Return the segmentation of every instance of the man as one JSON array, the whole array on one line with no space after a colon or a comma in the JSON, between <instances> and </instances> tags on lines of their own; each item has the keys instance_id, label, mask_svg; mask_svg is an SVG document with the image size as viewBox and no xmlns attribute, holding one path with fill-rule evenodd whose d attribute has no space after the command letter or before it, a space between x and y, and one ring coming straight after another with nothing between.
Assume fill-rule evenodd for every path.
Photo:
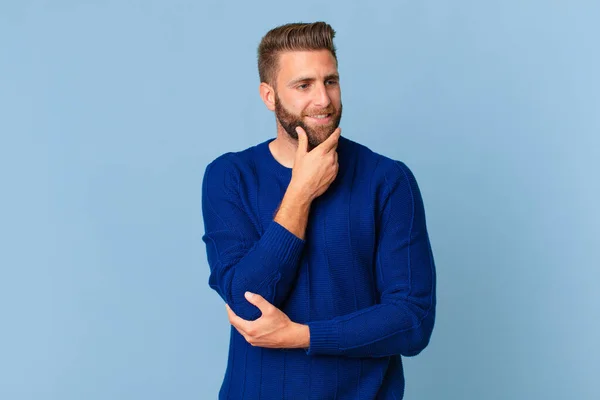
<instances>
[{"instance_id":1,"label":"man","mask_svg":"<svg viewBox=\"0 0 600 400\"><path fill-rule=\"evenodd\" d=\"M422 199L414 176L405 164L375 153L364 146L340 136L342 105L333 28L324 22L287 24L268 31L258 47L259 89L263 102L276 116L278 136L242 151L226 153L208 165L203 182L202 199L207 255L211 271L209 285L224 299L232 326L227 370L219 395L219 399L402 399L405 388L401 356L415 356L428 345L434 324L435 306L435 266L428 236Z\"/></svg>"}]
</instances>

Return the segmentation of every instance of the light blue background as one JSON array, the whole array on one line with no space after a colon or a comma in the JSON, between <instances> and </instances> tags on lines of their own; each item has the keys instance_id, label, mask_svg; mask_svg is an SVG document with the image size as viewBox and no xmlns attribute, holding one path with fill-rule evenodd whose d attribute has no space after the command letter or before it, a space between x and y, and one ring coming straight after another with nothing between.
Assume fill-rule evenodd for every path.
<instances>
[{"instance_id":1,"label":"light blue background","mask_svg":"<svg viewBox=\"0 0 600 400\"><path fill-rule=\"evenodd\" d=\"M246 148L275 135L274 118L259 99L255 54L257 43L267 30L285 22L326 20L336 29L344 108L343 135L408 164L421 186L438 272L438 317L430 346L416 358L405 360L408 399L600 399L600 309L599 282L600 108L599 3L595 1L467 1L293 2L151 1L2 1L0 5L0 266L0 399L37 399L215 399L225 368L229 326L222 300L209 288L200 201L201 179L207 163L224 152Z\"/></svg>"}]
</instances>

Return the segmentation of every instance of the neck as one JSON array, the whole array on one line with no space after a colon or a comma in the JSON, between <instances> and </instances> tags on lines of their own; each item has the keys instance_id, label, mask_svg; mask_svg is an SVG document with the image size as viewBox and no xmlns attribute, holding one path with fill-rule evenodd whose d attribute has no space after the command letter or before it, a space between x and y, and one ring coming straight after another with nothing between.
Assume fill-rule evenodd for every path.
<instances>
[{"instance_id":1,"label":"neck","mask_svg":"<svg viewBox=\"0 0 600 400\"><path fill-rule=\"evenodd\" d=\"M290 137L279 123L277 125L277 137L269 144L269 148L273 156L279 163L288 168L293 168L298 145L298 141Z\"/></svg>"}]
</instances>

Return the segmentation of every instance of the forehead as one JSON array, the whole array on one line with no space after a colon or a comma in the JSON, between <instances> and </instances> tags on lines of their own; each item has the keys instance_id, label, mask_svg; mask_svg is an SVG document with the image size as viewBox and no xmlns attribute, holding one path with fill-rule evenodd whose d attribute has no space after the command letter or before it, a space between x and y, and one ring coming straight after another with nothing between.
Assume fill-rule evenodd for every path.
<instances>
[{"instance_id":1,"label":"forehead","mask_svg":"<svg viewBox=\"0 0 600 400\"><path fill-rule=\"evenodd\" d=\"M279 55L278 66L278 73L277 80L282 83L300 76L308 76L318 78L337 73L337 64L335 59L329 50L306 51L287 51L283 52Z\"/></svg>"}]
</instances>

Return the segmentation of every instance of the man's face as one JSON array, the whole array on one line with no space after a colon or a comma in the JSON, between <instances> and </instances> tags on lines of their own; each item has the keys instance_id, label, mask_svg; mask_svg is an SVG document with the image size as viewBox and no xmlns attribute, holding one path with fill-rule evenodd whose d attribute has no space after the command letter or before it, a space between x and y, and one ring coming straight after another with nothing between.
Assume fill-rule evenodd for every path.
<instances>
[{"instance_id":1,"label":"man's face","mask_svg":"<svg viewBox=\"0 0 600 400\"><path fill-rule=\"evenodd\" d=\"M327 50L318 51L301 51L285 52L279 55L279 71L276 79L275 100L275 110L276 118L290 137L297 140L298 136L295 129L298 125L303 128L307 134L310 149L317 146L330 136L339 125L342 113L341 94L335 57Z\"/></svg>"}]
</instances>

